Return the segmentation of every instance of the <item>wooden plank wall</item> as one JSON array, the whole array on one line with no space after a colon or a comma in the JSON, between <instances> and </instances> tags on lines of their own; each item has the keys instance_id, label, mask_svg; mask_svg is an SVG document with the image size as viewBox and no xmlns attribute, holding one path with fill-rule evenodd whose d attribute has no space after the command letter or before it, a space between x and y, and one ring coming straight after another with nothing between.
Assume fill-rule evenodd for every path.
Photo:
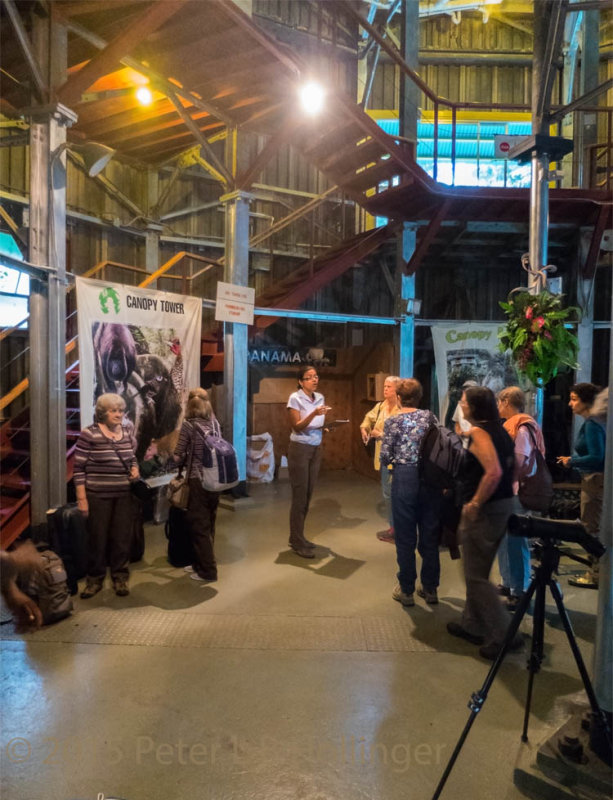
<instances>
[{"instance_id":1,"label":"wooden plank wall","mask_svg":"<svg viewBox=\"0 0 613 800\"><path fill-rule=\"evenodd\" d=\"M349 423L333 430L324 436L323 469L354 469L362 474L376 478L376 473L361 441L359 426L366 412L374 405L374 400L367 400L367 375L380 372L389 375L393 361L393 349L390 343L382 343L372 346L353 347L337 351L337 366L319 368L320 380L319 389L332 409L328 416L328 420L349 419ZM290 433L286 409L287 399L296 388L296 378L287 376L287 368L260 381L259 390L251 399L249 414L249 435L269 432L273 438L277 467L287 451Z\"/></svg>"}]
</instances>

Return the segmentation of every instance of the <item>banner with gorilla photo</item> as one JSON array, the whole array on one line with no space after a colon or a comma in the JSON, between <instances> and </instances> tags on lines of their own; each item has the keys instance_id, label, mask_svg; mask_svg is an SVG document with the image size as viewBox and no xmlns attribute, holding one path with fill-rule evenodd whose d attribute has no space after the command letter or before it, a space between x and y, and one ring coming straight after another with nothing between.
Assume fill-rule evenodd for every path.
<instances>
[{"instance_id":1,"label":"banner with gorilla photo","mask_svg":"<svg viewBox=\"0 0 613 800\"><path fill-rule=\"evenodd\" d=\"M518 376L512 360L510 351L503 353L498 350L499 341L498 333L504 329L504 324L496 322L472 322L462 323L439 324L431 326L437 377L439 404L439 420L448 427L453 428L452 418L462 394L462 386L466 380L475 381L478 385L487 386L496 394L504 387L518 384Z\"/></svg>"},{"instance_id":2,"label":"banner with gorilla photo","mask_svg":"<svg viewBox=\"0 0 613 800\"><path fill-rule=\"evenodd\" d=\"M202 306L199 298L90 279L76 278L80 371L80 410L82 428L92 423L96 398L105 393L116 393L126 401L126 415L134 424L138 443L136 455L140 462L147 462L150 469L142 470L144 475L165 472L165 464L174 450L189 389L200 385L200 362Z\"/></svg>"}]
</instances>

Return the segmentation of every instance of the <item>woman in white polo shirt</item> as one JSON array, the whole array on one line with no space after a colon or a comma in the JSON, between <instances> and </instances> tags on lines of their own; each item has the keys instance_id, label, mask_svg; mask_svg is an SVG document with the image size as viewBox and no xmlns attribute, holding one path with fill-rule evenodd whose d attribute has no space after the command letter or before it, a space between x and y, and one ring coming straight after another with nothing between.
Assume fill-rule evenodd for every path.
<instances>
[{"instance_id":1,"label":"woman in white polo shirt","mask_svg":"<svg viewBox=\"0 0 613 800\"><path fill-rule=\"evenodd\" d=\"M298 390L290 395L287 405L290 420L291 432L288 453L288 465L292 496L290 515L290 533L289 544L296 554L304 558L314 558L314 544L304 538L304 524L320 466L322 433L325 422L325 415L330 408L325 404L323 395L316 391L319 378L315 369L310 366L303 366L298 373Z\"/></svg>"}]
</instances>

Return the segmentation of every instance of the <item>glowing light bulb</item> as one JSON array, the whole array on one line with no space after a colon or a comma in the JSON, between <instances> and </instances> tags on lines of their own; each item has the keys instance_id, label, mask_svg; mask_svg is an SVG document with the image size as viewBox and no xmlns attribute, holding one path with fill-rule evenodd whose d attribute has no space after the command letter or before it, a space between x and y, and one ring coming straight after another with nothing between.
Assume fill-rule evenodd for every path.
<instances>
[{"instance_id":1,"label":"glowing light bulb","mask_svg":"<svg viewBox=\"0 0 613 800\"><path fill-rule=\"evenodd\" d=\"M150 105L153 101L153 95L150 89L145 86L140 86L136 91L135 95L138 101L141 105L146 106Z\"/></svg>"},{"instance_id":2,"label":"glowing light bulb","mask_svg":"<svg viewBox=\"0 0 613 800\"><path fill-rule=\"evenodd\" d=\"M301 105L306 112L310 114L317 114L322 110L324 103L325 92L321 85L313 82L307 84L301 89L300 94Z\"/></svg>"}]
</instances>

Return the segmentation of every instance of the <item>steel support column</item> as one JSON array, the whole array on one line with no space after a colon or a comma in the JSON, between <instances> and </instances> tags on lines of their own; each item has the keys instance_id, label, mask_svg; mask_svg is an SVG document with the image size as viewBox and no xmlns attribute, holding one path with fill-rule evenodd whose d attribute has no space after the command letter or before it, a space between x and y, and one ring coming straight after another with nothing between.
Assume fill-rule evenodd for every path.
<instances>
[{"instance_id":1,"label":"steel support column","mask_svg":"<svg viewBox=\"0 0 613 800\"><path fill-rule=\"evenodd\" d=\"M46 281L32 280L30 302L30 342L31 352L30 377L31 522L33 527L45 524L48 507L62 505L66 502L66 404L65 400L66 238L66 126L77 118L58 105L54 110L44 106L39 114L32 113L30 136L30 227L29 258L31 263L51 267L57 271ZM45 77L50 88L61 84L65 76L66 52L66 31L64 27L53 23L47 18L34 15L34 46L40 64L49 69Z\"/></svg>"},{"instance_id":2,"label":"steel support column","mask_svg":"<svg viewBox=\"0 0 613 800\"><path fill-rule=\"evenodd\" d=\"M416 228L404 224L399 238L396 265L397 296L402 300L396 316L404 315L399 327L397 344L398 362L398 375L405 378L413 376L415 339L415 321L413 304L408 301L415 297L415 275L405 275L405 266L410 260L416 250ZM402 5L401 51L404 60L412 70L416 71L418 67L419 39L419 4L408 0L403 0ZM401 80L399 114L399 131L400 135L414 142L417 148L417 119L420 95L418 87L401 72Z\"/></svg>"},{"instance_id":3,"label":"steel support column","mask_svg":"<svg viewBox=\"0 0 613 800\"><path fill-rule=\"evenodd\" d=\"M240 481L246 481L247 392L248 382L248 326L240 323L224 323L224 410L226 429L226 437L232 441L237 454ZM223 196L219 199L225 206L225 252L224 281L241 286L248 286L249 250L249 203L253 196L240 190Z\"/></svg>"}]
</instances>

